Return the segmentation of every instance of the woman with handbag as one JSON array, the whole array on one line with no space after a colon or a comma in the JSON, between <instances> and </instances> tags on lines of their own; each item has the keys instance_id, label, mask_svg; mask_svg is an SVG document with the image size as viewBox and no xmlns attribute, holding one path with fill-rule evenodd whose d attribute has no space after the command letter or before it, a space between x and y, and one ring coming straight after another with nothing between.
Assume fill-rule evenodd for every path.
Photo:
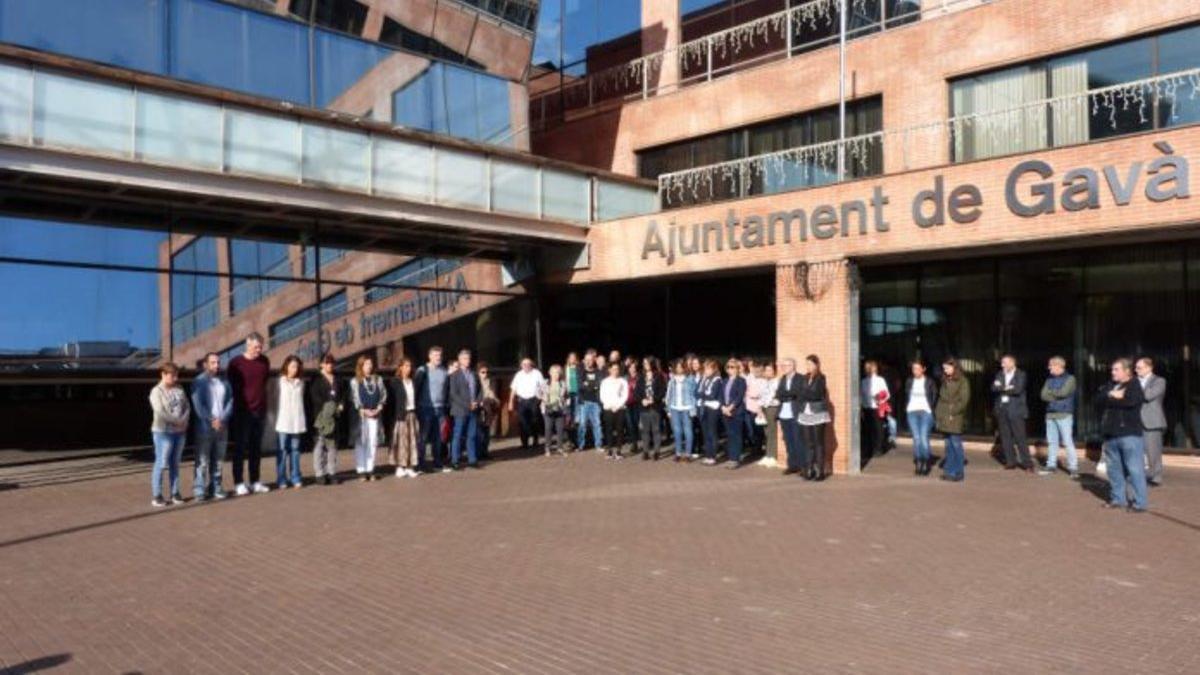
<instances>
[{"instance_id":1,"label":"woman with handbag","mask_svg":"<svg viewBox=\"0 0 1200 675\"><path fill-rule=\"evenodd\" d=\"M563 377L563 368L556 364L549 367L549 378L540 385L538 394L544 425L544 457L550 457L553 450L565 456L565 427L570 403L567 385Z\"/></svg>"},{"instance_id":2,"label":"woman with handbag","mask_svg":"<svg viewBox=\"0 0 1200 675\"><path fill-rule=\"evenodd\" d=\"M355 376L351 384L351 393L354 406L359 415L359 432L357 436L355 448L356 471L361 481L371 481L377 479L374 473L376 452L381 442L383 428L380 422L387 397L387 391L381 377L375 373L375 359L369 355L361 355L356 362Z\"/></svg>"},{"instance_id":3,"label":"woman with handbag","mask_svg":"<svg viewBox=\"0 0 1200 675\"><path fill-rule=\"evenodd\" d=\"M825 440L826 429L831 419L828 406L828 395L825 376L821 373L819 356L811 354L806 357L806 375L800 380L798 402L799 411L796 417L808 456L808 466L804 476L806 480L821 481L827 477L826 471Z\"/></svg>"},{"instance_id":4,"label":"woman with handbag","mask_svg":"<svg viewBox=\"0 0 1200 675\"><path fill-rule=\"evenodd\" d=\"M336 361L331 353L326 353L321 360L320 369L307 386L309 405L314 414L313 428L313 468L317 480L325 485L331 485L337 481L337 429L344 407L345 393L343 384L335 374Z\"/></svg>"}]
</instances>

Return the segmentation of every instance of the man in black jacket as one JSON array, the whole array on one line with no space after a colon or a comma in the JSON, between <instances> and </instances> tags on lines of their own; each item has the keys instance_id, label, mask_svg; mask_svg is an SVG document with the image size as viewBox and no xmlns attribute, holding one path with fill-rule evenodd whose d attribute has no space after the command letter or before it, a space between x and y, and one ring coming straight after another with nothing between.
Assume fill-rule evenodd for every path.
<instances>
[{"instance_id":1,"label":"man in black jacket","mask_svg":"<svg viewBox=\"0 0 1200 675\"><path fill-rule=\"evenodd\" d=\"M1110 499L1104 506L1108 508L1123 508L1128 505L1132 512L1144 512L1147 507L1147 490L1141 409L1145 399L1139 380L1133 376L1133 365L1129 359L1122 358L1114 361L1111 367L1112 381L1101 388L1096 397L1096 403L1101 420L1101 431L1104 438L1103 448L1110 488ZM1133 493L1133 503L1129 506L1126 485L1126 477Z\"/></svg>"},{"instance_id":2,"label":"man in black jacket","mask_svg":"<svg viewBox=\"0 0 1200 675\"><path fill-rule=\"evenodd\" d=\"M1001 360L1001 369L997 374L991 387L994 398L993 408L1000 434L1002 451L1005 459L1006 469L1022 468L1030 472L1034 470L1026 435L1026 421L1028 417L1028 409L1026 395L1027 380L1025 372L1017 368L1015 357L1007 353Z\"/></svg>"},{"instance_id":3,"label":"man in black jacket","mask_svg":"<svg viewBox=\"0 0 1200 675\"><path fill-rule=\"evenodd\" d=\"M471 366L471 350L461 349L457 358L457 370L448 376L449 404L450 415L453 419L453 432L451 444L451 468L457 470L459 466L463 443L465 440L469 465L473 468L478 468L477 451L478 425L479 412L482 406L482 387L478 376Z\"/></svg>"}]
</instances>

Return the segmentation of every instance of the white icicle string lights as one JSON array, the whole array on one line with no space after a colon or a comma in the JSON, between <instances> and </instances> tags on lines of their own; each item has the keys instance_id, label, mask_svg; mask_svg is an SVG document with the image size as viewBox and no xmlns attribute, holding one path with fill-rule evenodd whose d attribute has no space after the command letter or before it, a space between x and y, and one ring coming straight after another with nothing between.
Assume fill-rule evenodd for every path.
<instances>
[{"instance_id":1,"label":"white icicle string lights","mask_svg":"<svg viewBox=\"0 0 1200 675\"><path fill-rule=\"evenodd\" d=\"M836 179L837 140L814 145L798 147L738 160L666 174L660 177L660 187L663 192L681 201L692 201L717 198L719 187L727 188L721 194L742 195L742 181L759 184L759 192L769 193L790 187L813 185L821 178ZM870 168L872 157L882 150L882 132L846 138L846 154L864 173Z\"/></svg>"}]
</instances>

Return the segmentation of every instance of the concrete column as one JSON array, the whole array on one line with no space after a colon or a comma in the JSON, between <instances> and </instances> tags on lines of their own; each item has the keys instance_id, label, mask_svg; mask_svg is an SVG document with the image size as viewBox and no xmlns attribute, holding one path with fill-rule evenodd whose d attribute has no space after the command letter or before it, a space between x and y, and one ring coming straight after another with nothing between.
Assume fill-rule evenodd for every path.
<instances>
[{"instance_id":1,"label":"concrete column","mask_svg":"<svg viewBox=\"0 0 1200 675\"><path fill-rule=\"evenodd\" d=\"M843 258L809 263L806 276L793 262L776 266L776 359L795 358L799 372L804 372L804 360L810 353L818 356L827 381L832 422L827 428L825 447L828 465L837 474L858 474L860 461L858 434L858 306L857 275L853 265ZM781 437L777 459L782 466L786 461L786 451Z\"/></svg>"},{"instance_id":2,"label":"concrete column","mask_svg":"<svg viewBox=\"0 0 1200 675\"><path fill-rule=\"evenodd\" d=\"M648 55L668 50L674 50L680 42L681 30L679 0L642 0L642 55ZM669 91L675 88L679 81L679 64L677 54L673 51L659 62L652 63L648 69L649 77L648 85L650 90Z\"/></svg>"}]
</instances>

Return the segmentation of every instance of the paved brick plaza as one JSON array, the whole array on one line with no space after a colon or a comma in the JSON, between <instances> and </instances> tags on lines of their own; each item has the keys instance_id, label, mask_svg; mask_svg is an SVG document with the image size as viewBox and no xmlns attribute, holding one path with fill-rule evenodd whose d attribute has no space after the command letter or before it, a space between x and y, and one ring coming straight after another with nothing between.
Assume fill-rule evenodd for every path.
<instances>
[{"instance_id":1,"label":"paved brick plaza","mask_svg":"<svg viewBox=\"0 0 1200 675\"><path fill-rule=\"evenodd\" d=\"M21 673L32 664L58 672L162 672L689 673L853 671L876 672L1198 672L1200 660L1200 472L1175 469L1145 515L1105 512L1084 485L1007 473L975 454L963 486L913 478L901 452L876 461L865 476L812 485L754 466L738 472L632 460L616 465L590 453L563 459L515 458L472 473L324 487L153 511L148 507L147 465L115 457L0 470L0 483L23 485L0 493L0 664Z\"/></svg>"}]
</instances>

